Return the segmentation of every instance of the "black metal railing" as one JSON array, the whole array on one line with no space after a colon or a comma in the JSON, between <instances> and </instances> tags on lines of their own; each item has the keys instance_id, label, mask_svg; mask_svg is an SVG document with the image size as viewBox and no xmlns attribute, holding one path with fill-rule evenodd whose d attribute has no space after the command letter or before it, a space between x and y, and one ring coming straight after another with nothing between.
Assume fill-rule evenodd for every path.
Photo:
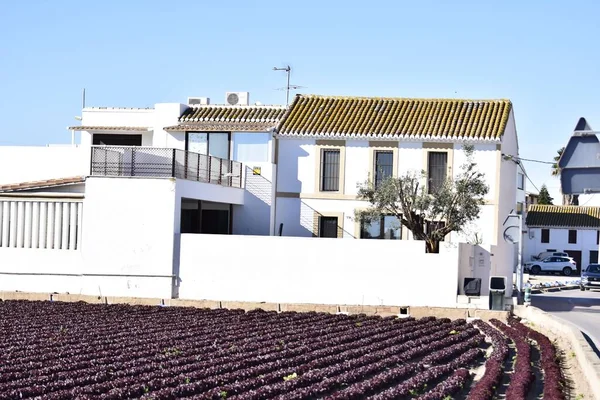
<instances>
[{"instance_id":1,"label":"black metal railing","mask_svg":"<svg viewBox=\"0 0 600 400\"><path fill-rule=\"evenodd\" d=\"M242 188L242 164L238 162L192 152L177 149L165 148L139 147L93 146L91 157L91 176L152 177L172 177L189 180L223 185L238 188Z\"/></svg>"}]
</instances>

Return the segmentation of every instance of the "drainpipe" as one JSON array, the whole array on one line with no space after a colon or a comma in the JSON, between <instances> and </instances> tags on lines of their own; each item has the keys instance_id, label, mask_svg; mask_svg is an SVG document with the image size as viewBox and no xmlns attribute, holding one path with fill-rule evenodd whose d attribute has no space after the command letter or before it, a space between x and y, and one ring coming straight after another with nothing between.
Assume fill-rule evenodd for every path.
<instances>
[{"instance_id":1,"label":"drainpipe","mask_svg":"<svg viewBox=\"0 0 600 400\"><path fill-rule=\"evenodd\" d=\"M271 162L273 167L272 170L274 175L272 178L271 211L270 220L270 232L271 236L276 236L276 202L277 198L276 194L277 190L278 172L278 166L276 162L276 148L277 150L276 141L277 139L274 132L274 128L271 131L272 138L271 151Z\"/></svg>"}]
</instances>

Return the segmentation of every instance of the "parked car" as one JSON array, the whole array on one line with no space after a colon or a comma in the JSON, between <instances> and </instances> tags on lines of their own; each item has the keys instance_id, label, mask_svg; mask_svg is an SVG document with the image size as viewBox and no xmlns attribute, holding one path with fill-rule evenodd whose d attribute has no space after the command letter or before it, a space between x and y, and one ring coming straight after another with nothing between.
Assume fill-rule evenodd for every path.
<instances>
[{"instance_id":1,"label":"parked car","mask_svg":"<svg viewBox=\"0 0 600 400\"><path fill-rule=\"evenodd\" d=\"M582 291L587 290L591 288L595 288L600 289L600 264L591 264L583 271L582 271L580 288Z\"/></svg>"},{"instance_id":2,"label":"parked car","mask_svg":"<svg viewBox=\"0 0 600 400\"><path fill-rule=\"evenodd\" d=\"M537 275L543 272L560 272L566 276L570 276L573 272L577 270L576 263L572 258L566 257L548 257L540 261L531 262L524 265L524 271L529 272L533 275Z\"/></svg>"},{"instance_id":3,"label":"parked car","mask_svg":"<svg viewBox=\"0 0 600 400\"><path fill-rule=\"evenodd\" d=\"M569 258L570 256L565 252L541 252L536 256L532 256L532 261L538 261L543 260L549 257L565 257Z\"/></svg>"}]
</instances>

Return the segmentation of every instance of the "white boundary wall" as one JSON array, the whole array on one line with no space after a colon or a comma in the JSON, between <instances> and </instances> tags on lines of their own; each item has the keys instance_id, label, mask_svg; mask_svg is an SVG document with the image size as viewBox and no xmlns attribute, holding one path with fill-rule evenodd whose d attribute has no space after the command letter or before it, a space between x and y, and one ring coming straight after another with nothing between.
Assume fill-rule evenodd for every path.
<instances>
[{"instance_id":1,"label":"white boundary wall","mask_svg":"<svg viewBox=\"0 0 600 400\"><path fill-rule=\"evenodd\" d=\"M443 243L439 254L425 254L423 241L350 240L263 236L227 236L182 234L180 253L180 280L179 297L183 299L202 299L232 301L327 304L369 305L456 306L458 281L459 245ZM465 245L460 250L472 252Z\"/></svg>"}]
</instances>

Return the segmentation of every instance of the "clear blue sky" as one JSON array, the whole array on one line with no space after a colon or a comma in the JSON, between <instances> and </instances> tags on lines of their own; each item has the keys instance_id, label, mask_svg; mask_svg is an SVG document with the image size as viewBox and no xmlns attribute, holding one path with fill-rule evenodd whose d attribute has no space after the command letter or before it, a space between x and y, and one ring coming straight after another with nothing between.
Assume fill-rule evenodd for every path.
<instances>
[{"instance_id":1,"label":"clear blue sky","mask_svg":"<svg viewBox=\"0 0 600 400\"><path fill-rule=\"evenodd\" d=\"M187 96L208 96L215 102L224 102L224 91L250 91L252 101L284 103L285 93L274 89L285 85L285 74L271 69L289 63L293 68L292 83L304 86L303 93L412 97L504 98L513 100L522 157L552 161L556 149L565 144L580 115L586 117L593 128L600 130L600 23L600 2L596 1L340 1L136 1L78 1L4 0L0 5L0 117L3 123L0 133L0 145L63 143L71 141L66 127L77 123L73 117L80 114L82 87L87 89L87 106L150 106L158 102L184 102ZM538 187L545 182L556 196L559 182L549 176L549 166L527 163L528 173Z\"/></svg>"}]
</instances>

